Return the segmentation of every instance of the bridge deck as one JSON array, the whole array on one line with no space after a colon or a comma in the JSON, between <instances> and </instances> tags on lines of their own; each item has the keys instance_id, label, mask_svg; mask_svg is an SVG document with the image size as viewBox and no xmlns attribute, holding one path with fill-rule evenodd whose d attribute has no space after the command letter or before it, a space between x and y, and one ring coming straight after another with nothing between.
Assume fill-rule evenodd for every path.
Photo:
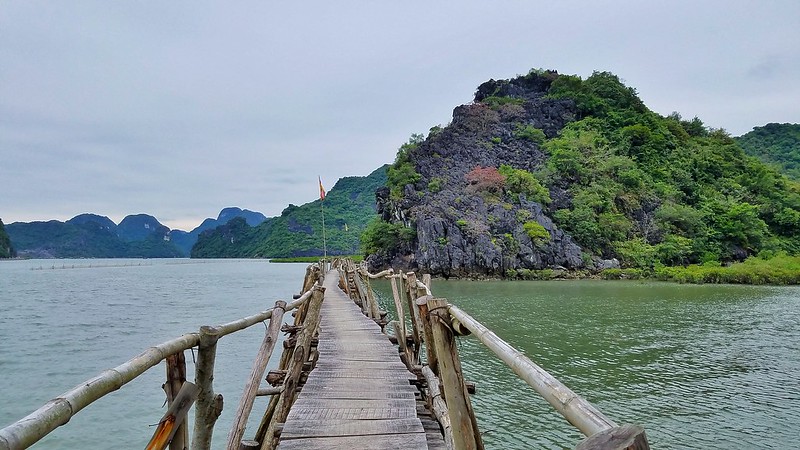
<instances>
[{"instance_id":1,"label":"bridge deck","mask_svg":"<svg viewBox=\"0 0 800 450\"><path fill-rule=\"evenodd\" d=\"M408 382L416 378L399 359L397 351L375 322L364 316L358 308L337 285L339 277L337 270L331 270L325 278L326 294L323 302L319 340L319 360L309 376L290 412L282 432L278 448L282 450L305 449L377 449L398 448L427 449L426 428L431 429L430 420L423 417L426 422L425 428L418 415L417 389Z\"/></svg>"}]
</instances>

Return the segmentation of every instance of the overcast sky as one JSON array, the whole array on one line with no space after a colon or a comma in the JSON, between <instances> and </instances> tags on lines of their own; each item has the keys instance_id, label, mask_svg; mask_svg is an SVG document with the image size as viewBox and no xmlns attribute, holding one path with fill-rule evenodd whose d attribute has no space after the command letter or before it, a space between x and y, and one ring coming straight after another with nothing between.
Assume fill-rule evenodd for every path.
<instances>
[{"instance_id":1,"label":"overcast sky","mask_svg":"<svg viewBox=\"0 0 800 450\"><path fill-rule=\"evenodd\" d=\"M189 230L224 207L237 206L277 216L289 203L302 204L317 199L317 175L329 189L342 176L363 175L394 159L397 148L413 133L426 133L433 125L449 123L453 107L470 101L477 85L489 79L509 78L537 67L587 77L595 70L610 70L632 86L651 109L665 115L675 111L738 135L770 122L800 122L800 1L496 1L216 1L61 1L3 0L0 7L0 217L5 222L66 219L85 211L108 216L117 223L127 214L148 213L169 227Z\"/></svg>"}]
</instances>

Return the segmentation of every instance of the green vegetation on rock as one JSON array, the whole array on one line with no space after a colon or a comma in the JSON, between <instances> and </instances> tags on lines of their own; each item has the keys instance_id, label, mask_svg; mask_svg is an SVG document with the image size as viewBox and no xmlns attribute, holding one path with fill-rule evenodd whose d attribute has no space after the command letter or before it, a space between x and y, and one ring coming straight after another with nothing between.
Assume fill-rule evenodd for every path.
<instances>
[{"instance_id":1,"label":"green vegetation on rock","mask_svg":"<svg viewBox=\"0 0 800 450\"><path fill-rule=\"evenodd\" d=\"M562 267L573 270L603 267L618 259L624 269L645 275L664 267L697 264L729 264L762 254L800 254L800 185L771 166L745 153L741 146L762 150L747 150L791 170L800 150L796 147L798 126L771 124L735 140L723 130L707 128L698 117L685 121L677 112L664 117L646 108L634 89L625 85L614 73L596 72L587 78L536 70L511 80L490 80L478 87L473 103L455 107L452 122L424 140L413 139L400 150L389 183L391 195L378 205L386 224L373 227L396 236L383 243L369 237L364 249L377 251L368 261L376 268L399 262L445 276L505 275L518 270L534 271ZM406 227L416 231L411 243L399 238L399 231Z\"/></svg>"},{"instance_id":2,"label":"green vegetation on rock","mask_svg":"<svg viewBox=\"0 0 800 450\"><path fill-rule=\"evenodd\" d=\"M386 251L404 243L407 244L413 241L416 232L411 228L399 223L389 223L376 218L369 223L361 237L361 249L363 254L367 255Z\"/></svg>"},{"instance_id":3,"label":"green vegetation on rock","mask_svg":"<svg viewBox=\"0 0 800 450\"><path fill-rule=\"evenodd\" d=\"M389 187L392 199L400 199L403 194L403 190L406 185L416 183L420 178L420 174L415 170L414 165L409 157L409 153L417 148L418 144L425 139L421 134L412 134L408 142L402 145L398 151L394 163L388 167L386 171L387 181L386 185Z\"/></svg>"},{"instance_id":4,"label":"green vegetation on rock","mask_svg":"<svg viewBox=\"0 0 800 450\"><path fill-rule=\"evenodd\" d=\"M619 257L627 267L641 268L708 261L737 261L765 250L797 252L800 248L797 233L800 229L800 187L769 167L747 156L731 137L721 130L706 130L698 119L683 121L677 113L665 118L645 108L633 91L609 73L595 73L586 80L570 77L553 83L550 94L562 98L574 98L584 118L566 126L559 136L543 144L549 155L546 165L551 184L565 186L572 204L553 212L553 218L584 247L602 257Z\"/></svg>"}]
</instances>

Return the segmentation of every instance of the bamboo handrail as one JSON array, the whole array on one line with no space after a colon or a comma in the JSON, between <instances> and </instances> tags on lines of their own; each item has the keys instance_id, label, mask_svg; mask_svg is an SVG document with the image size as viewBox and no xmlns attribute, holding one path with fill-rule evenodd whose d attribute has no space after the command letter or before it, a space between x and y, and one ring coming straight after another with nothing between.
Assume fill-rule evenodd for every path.
<instances>
[{"instance_id":1,"label":"bamboo handrail","mask_svg":"<svg viewBox=\"0 0 800 450\"><path fill-rule=\"evenodd\" d=\"M449 312L477 337L484 345L490 349L523 380L537 392L572 424L587 436L619 426L599 411L590 403L574 392L519 351L501 339L494 333L479 322L454 305L448 305Z\"/></svg>"},{"instance_id":2,"label":"bamboo handrail","mask_svg":"<svg viewBox=\"0 0 800 450\"><path fill-rule=\"evenodd\" d=\"M135 357L111 369L106 370L94 377L61 394L26 416L0 430L0 450L9 450L29 447L60 426L68 422L71 417L96 400L120 388L171 355L198 346L200 342L200 332L186 334L151 347ZM215 327L218 331L218 337L222 337L261 322L271 317L273 310L268 310ZM306 292L299 298L287 304L286 311L296 308L307 300L311 295L313 289Z\"/></svg>"}]
</instances>

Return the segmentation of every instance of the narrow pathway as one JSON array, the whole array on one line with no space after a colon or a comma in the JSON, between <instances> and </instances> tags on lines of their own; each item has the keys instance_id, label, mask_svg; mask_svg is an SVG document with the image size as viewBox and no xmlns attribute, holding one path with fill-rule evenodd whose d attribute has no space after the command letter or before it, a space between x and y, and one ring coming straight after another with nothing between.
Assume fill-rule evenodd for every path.
<instances>
[{"instance_id":1,"label":"narrow pathway","mask_svg":"<svg viewBox=\"0 0 800 450\"><path fill-rule=\"evenodd\" d=\"M409 383L417 378L400 361L397 351L375 322L364 316L358 308L337 285L339 273L332 269L325 277L326 292L322 307L319 341L319 360L292 407L282 432L278 448L282 450L315 449L382 450L392 448L427 449L426 430L417 414L418 406L415 395L418 390Z\"/></svg>"}]
</instances>

